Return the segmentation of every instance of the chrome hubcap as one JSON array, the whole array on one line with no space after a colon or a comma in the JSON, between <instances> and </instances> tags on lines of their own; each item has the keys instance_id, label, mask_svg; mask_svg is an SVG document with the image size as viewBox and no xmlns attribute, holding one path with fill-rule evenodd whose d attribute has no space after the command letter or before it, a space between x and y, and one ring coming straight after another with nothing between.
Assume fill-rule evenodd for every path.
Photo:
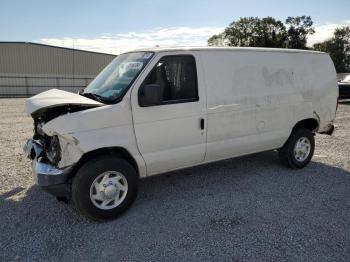
<instances>
[{"instance_id":1,"label":"chrome hubcap","mask_svg":"<svg viewBox=\"0 0 350 262\"><path fill-rule=\"evenodd\" d=\"M111 209L116 207L122 203L126 196L128 189L128 184L126 179L124 175L118 172L114 171L108 171L101 174L95 179L90 188L90 198L92 202L97 208L105 210Z\"/></svg>"},{"instance_id":2,"label":"chrome hubcap","mask_svg":"<svg viewBox=\"0 0 350 262\"><path fill-rule=\"evenodd\" d=\"M294 147L294 155L296 160L300 162L301 162L305 161L308 157L310 153L311 149L311 144L310 140L306 137L300 137Z\"/></svg>"}]
</instances>

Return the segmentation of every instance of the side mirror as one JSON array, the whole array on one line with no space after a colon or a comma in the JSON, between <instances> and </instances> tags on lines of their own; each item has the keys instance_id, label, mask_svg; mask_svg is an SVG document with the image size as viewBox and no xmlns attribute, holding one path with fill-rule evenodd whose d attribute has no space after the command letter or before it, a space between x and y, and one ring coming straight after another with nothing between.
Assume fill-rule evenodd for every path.
<instances>
[{"instance_id":1,"label":"side mirror","mask_svg":"<svg viewBox=\"0 0 350 262\"><path fill-rule=\"evenodd\" d=\"M145 107L159 105L161 104L163 95L163 91L160 85L158 84L151 84L147 85L142 85L139 90L138 95L139 106Z\"/></svg>"}]
</instances>

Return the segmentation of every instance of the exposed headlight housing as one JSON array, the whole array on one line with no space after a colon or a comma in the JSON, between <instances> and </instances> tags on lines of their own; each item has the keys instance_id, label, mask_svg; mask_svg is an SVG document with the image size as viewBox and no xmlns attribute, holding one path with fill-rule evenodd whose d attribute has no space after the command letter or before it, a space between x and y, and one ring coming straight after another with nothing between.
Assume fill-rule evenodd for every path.
<instances>
[{"instance_id":1,"label":"exposed headlight housing","mask_svg":"<svg viewBox=\"0 0 350 262\"><path fill-rule=\"evenodd\" d=\"M39 135L43 136L47 135L43 132L42 128L44 124L43 122L39 122L36 127L36 130Z\"/></svg>"},{"instance_id":2,"label":"exposed headlight housing","mask_svg":"<svg viewBox=\"0 0 350 262\"><path fill-rule=\"evenodd\" d=\"M61 159L61 149L58 136L56 135L54 136L52 136L49 143L48 142L48 146L46 149L46 154L47 158L53 165L57 165L58 163Z\"/></svg>"}]
</instances>

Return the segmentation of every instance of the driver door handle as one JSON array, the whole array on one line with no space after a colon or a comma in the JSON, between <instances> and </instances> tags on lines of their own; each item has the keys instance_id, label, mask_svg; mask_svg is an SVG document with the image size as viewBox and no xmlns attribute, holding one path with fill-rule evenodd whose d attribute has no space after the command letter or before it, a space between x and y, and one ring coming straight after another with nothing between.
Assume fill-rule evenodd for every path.
<instances>
[{"instance_id":1,"label":"driver door handle","mask_svg":"<svg viewBox=\"0 0 350 262\"><path fill-rule=\"evenodd\" d=\"M206 119L202 118L200 120L200 129L203 130L204 130L205 126L205 120Z\"/></svg>"}]
</instances>

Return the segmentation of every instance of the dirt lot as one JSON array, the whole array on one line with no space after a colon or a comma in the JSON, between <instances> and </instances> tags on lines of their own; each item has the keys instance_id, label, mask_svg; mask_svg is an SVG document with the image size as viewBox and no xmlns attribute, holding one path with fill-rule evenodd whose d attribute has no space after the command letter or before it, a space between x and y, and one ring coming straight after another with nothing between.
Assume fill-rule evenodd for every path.
<instances>
[{"instance_id":1,"label":"dirt lot","mask_svg":"<svg viewBox=\"0 0 350 262\"><path fill-rule=\"evenodd\" d=\"M185 260L202 261L212 260L223 261L252 261L256 260L291 261L350 261L350 103L341 104L337 114L335 135L331 137L318 135L316 141L316 151L312 163L303 170L293 171L279 165L276 152L267 152L220 162L166 175L145 179L140 182L140 194L132 208L120 219L106 223L92 223L79 216L75 210L52 197L33 185L29 161L22 155L22 147L26 138L31 137L32 121L23 114L23 99L0 99L0 261L11 260L34 260L71 261L78 260L135 261L154 260L181 261Z\"/></svg>"}]
</instances>

